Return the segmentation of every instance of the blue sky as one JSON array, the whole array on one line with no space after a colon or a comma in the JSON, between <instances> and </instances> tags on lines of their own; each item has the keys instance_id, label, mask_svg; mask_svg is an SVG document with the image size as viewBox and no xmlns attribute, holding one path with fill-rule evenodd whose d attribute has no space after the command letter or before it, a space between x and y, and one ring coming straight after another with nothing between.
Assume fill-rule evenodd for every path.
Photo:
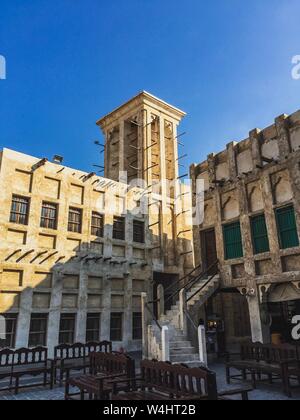
<instances>
[{"instance_id":1,"label":"blue sky","mask_svg":"<svg viewBox=\"0 0 300 420\"><path fill-rule=\"evenodd\" d=\"M240 0L218 0L211 2L200 0L72 0L0 0L0 55L5 56L7 63L7 81L0 80L0 145L40 157L52 158L53 154L63 154L67 165L89 171L98 158L92 141L103 138L95 124L97 119L142 90L147 90L189 113L181 128L188 133L185 137L186 151L189 155L186 164L203 161L208 153L220 151L230 140L241 140L247 137L249 130L270 125L275 116L300 109L300 81L291 78L292 56L300 54L300 0L254 0L247 2Z\"/></svg>"}]
</instances>

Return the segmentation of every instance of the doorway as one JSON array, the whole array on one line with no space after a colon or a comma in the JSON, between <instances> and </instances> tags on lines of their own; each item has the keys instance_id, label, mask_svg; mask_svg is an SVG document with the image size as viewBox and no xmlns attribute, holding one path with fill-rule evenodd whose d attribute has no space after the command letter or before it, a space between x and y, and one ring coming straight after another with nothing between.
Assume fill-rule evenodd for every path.
<instances>
[{"instance_id":1,"label":"doorway","mask_svg":"<svg viewBox=\"0 0 300 420\"><path fill-rule=\"evenodd\" d=\"M210 229L201 232L202 256L203 265L203 269L206 270L214 264L217 260L216 238L215 233L215 229ZM210 272L207 273L209 274L214 274L215 268L213 267Z\"/></svg>"},{"instance_id":2,"label":"doorway","mask_svg":"<svg viewBox=\"0 0 300 420\"><path fill-rule=\"evenodd\" d=\"M290 301L274 303L269 303L268 308L272 319L272 323L270 328L272 336L276 335L280 336L281 341L285 343L295 343L292 337L292 330L294 325L292 323L292 318L296 315L300 315L300 300L292 300Z\"/></svg>"}]
</instances>

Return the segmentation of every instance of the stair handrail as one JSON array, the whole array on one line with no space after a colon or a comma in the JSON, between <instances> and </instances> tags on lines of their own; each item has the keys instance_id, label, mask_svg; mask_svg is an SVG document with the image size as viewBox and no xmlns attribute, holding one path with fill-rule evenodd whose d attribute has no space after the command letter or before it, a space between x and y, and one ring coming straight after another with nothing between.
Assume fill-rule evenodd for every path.
<instances>
[{"instance_id":1,"label":"stair handrail","mask_svg":"<svg viewBox=\"0 0 300 420\"><path fill-rule=\"evenodd\" d=\"M162 331L162 327L158 321L159 320L155 317L154 313L149 306L148 303L145 303L145 306L148 311L150 314L152 318L152 319L156 324L158 328Z\"/></svg>"},{"instance_id":2,"label":"stair handrail","mask_svg":"<svg viewBox=\"0 0 300 420\"><path fill-rule=\"evenodd\" d=\"M197 291L188 298L187 297L186 302L189 302L191 300L203 290L206 286L210 284L212 280L216 277L217 273L213 273L215 274L212 274L208 280L203 284L201 286Z\"/></svg>"},{"instance_id":3,"label":"stair handrail","mask_svg":"<svg viewBox=\"0 0 300 420\"><path fill-rule=\"evenodd\" d=\"M197 266L190 272L181 278L176 281L177 282L170 284L167 288L166 286L165 291L167 291L171 289L176 285L178 285L184 280L187 278L188 278L196 271L203 266L200 264Z\"/></svg>"},{"instance_id":4,"label":"stair handrail","mask_svg":"<svg viewBox=\"0 0 300 420\"><path fill-rule=\"evenodd\" d=\"M204 271L197 276L197 277L193 279L183 287L187 293L190 289L191 290L195 283L202 279L206 276L209 276L209 274L215 267L216 269L218 268L218 260L215 261L215 262ZM212 276L214 277L217 273L218 270L217 270L216 270Z\"/></svg>"},{"instance_id":5,"label":"stair handrail","mask_svg":"<svg viewBox=\"0 0 300 420\"><path fill-rule=\"evenodd\" d=\"M214 263L199 275L192 279L185 285L176 290L175 292L166 299L165 303L169 302L172 299L180 293L180 291L184 289L186 291L190 290L193 286L196 283L200 280L204 278L205 275L209 275L207 274L214 268L218 268L219 261L217 259ZM218 270L216 270L216 273L214 273L212 278L209 279L209 283L216 275ZM202 290L202 287L199 289ZM198 292L196 294L200 292L198 290ZM206 284L208 283L207 281Z\"/></svg>"}]
</instances>

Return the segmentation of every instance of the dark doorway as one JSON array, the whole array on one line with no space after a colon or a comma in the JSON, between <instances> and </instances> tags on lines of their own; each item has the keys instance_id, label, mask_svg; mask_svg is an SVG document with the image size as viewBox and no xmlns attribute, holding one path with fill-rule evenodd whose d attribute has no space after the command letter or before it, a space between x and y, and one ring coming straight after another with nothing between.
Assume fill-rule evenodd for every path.
<instances>
[{"instance_id":1,"label":"dark doorway","mask_svg":"<svg viewBox=\"0 0 300 420\"><path fill-rule=\"evenodd\" d=\"M201 232L202 255L203 267L204 271L205 270L209 269L208 268L213 266L213 265L217 260L216 240L215 231L214 229L210 229ZM215 268L213 267L211 271L207 274L214 274Z\"/></svg>"},{"instance_id":2,"label":"dark doorway","mask_svg":"<svg viewBox=\"0 0 300 420\"><path fill-rule=\"evenodd\" d=\"M292 330L294 325L292 323L292 318L296 315L300 315L300 300L293 300L295 301L290 301L274 303L268 303L269 312L272 318L272 323L270 328L271 332L271 335L279 335L282 342L291 343L295 343L292 337Z\"/></svg>"},{"instance_id":3,"label":"dark doorway","mask_svg":"<svg viewBox=\"0 0 300 420\"><path fill-rule=\"evenodd\" d=\"M176 287L179 277L179 275L169 274L164 273L154 272L153 277L153 294L154 302L157 298L157 287L160 283L164 288L165 310L165 311L171 309L171 307L175 302L178 298L178 296L173 299L171 299L171 297L174 293L176 291ZM154 313L157 318L158 313L157 310L157 305L154 305Z\"/></svg>"}]
</instances>

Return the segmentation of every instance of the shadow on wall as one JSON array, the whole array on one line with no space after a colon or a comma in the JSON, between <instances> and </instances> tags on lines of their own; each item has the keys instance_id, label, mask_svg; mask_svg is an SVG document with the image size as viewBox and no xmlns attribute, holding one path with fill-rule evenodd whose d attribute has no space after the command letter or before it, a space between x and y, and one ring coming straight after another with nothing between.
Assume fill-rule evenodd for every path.
<instances>
[{"instance_id":1,"label":"shadow on wall","mask_svg":"<svg viewBox=\"0 0 300 420\"><path fill-rule=\"evenodd\" d=\"M43 344L51 349L59 343L82 342L101 339L114 341L117 348L128 346L133 340L140 348L141 308L141 292L147 292L150 300L153 296L153 273L155 262L164 261L166 271L171 268L176 271L175 261L184 265L188 271L192 269L192 246L190 241L179 239L176 244L165 235L161 237L150 232L151 239L146 237L146 244L113 239L105 237L86 243L79 243L77 238L77 245L73 251L67 250L45 249L33 250L26 246L17 249L7 248L3 254L3 268L0 298L0 313L5 316L7 331L6 340L0 340L0 347L31 347ZM105 225L105 232L112 232L113 226ZM161 245L169 251L169 255L164 255ZM118 315L123 314L123 318Z\"/></svg>"}]
</instances>

